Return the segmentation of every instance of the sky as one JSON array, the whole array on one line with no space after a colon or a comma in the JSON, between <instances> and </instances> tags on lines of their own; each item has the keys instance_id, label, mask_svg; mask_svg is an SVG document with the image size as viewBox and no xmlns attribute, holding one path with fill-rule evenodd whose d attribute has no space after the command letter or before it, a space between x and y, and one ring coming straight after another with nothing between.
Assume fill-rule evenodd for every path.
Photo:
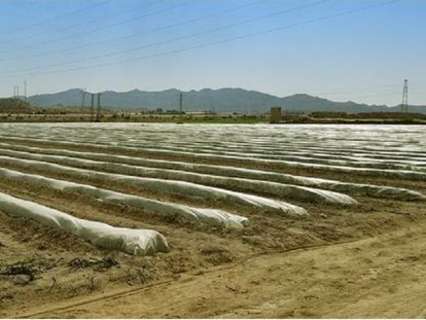
<instances>
[{"instance_id":1,"label":"sky","mask_svg":"<svg viewBox=\"0 0 426 320\"><path fill-rule=\"evenodd\" d=\"M82 88L92 92L108 90L127 91L134 89L152 91L174 88L185 90L208 88L236 87L260 91L282 97L298 93L304 93L327 98L332 100L394 105L401 104L403 80L408 79L410 104L426 105L426 0L167 0L0 0L0 96L12 96L14 86L19 85L21 94L26 80L28 95L56 92L73 88Z\"/></svg>"}]
</instances>

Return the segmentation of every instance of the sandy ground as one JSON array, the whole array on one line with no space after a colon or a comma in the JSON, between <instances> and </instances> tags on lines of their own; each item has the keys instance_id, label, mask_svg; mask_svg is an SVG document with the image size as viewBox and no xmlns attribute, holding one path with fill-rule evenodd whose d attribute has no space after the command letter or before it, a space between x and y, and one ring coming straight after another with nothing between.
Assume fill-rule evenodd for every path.
<instances>
[{"instance_id":1,"label":"sandy ground","mask_svg":"<svg viewBox=\"0 0 426 320\"><path fill-rule=\"evenodd\" d=\"M42 226L31 221L11 217L0 211L0 317L248 317L426 317L426 206L424 202L409 202L358 197L359 205L350 207L303 203L312 216L305 218L286 217L256 210L233 210L251 219L249 226L243 230L227 232L219 229L195 226L181 221L170 220L128 207L101 203L83 194L55 191L44 186L28 185L16 180L0 178L0 191L62 210L81 218L103 221L112 225L135 228L153 228L166 236L171 246L170 253L146 257L137 257L118 252L100 250L77 238ZM323 170L302 170L282 167L273 170L313 176L408 187L426 194L426 182L343 175ZM144 194L127 186L104 181L87 181L85 183L129 193ZM3 167L70 180L60 173L21 167L17 164L0 164ZM159 199L201 205L189 199L171 199L163 194L148 194ZM48 148L58 146L40 143L35 145ZM214 203L215 207L231 209L225 205ZM202 202L201 206L210 206L208 202Z\"/></svg>"},{"instance_id":2,"label":"sandy ground","mask_svg":"<svg viewBox=\"0 0 426 320\"><path fill-rule=\"evenodd\" d=\"M7 315L30 317L213 317L424 317L426 313L425 289L426 285L426 273L424 266L426 259L426 222L422 221L412 226L407 226L399 230L361 240L251 256L240 261L202 271L185 273L174 279L162 281L145 286L128 284L111 290L84 295L31 307L24 311L18 310Z\"/></svg>"},{"instance_id":3,"label":"sandy ground","mask_svg":"<svg viewBox=\"0 0 426 320\"><path fill-rule=\"evenodd\" d=\"M248 258L242 263L236 263L195 274L185 274L180 279L152 285L146 288L134 288L74 299L60 304L50 304L41 308L34 308L22 315L26 316L85 317L107 317L112 315L120 317L264 317L426 317L425 289L426 285L426 271L424 267L426 260L426 224L423 222L415 226L408 227L379 236L362 240L256 256Z\"/></svg>"}]
</instances>

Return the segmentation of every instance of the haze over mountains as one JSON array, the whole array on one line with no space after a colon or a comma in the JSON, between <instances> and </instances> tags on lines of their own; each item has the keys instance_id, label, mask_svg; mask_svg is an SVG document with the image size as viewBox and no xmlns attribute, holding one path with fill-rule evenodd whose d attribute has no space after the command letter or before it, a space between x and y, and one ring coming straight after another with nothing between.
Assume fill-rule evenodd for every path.
<instances>
[{"instance_id":1,"label":"haze over mountains","mask_svg":"<svg viewBox=\"0 0 426 320\"><path fill-rule=\"evenodd\" d=\"M336 102L326 99L305 94L297 94L286 97L279 97L256 91L251 91L238 88L224 88L222 89L208 89L183 91L183 106L185 111L243 112L258 113L269 111L271 106L281 106L284 110L304 112L328 111L356 113L361 112L397 112L401 110L399 106L389 107L385 105L370 105L352 102ZM102 106L119 110L135 110L150 109L177 110L179 101L179 90L171 89L160 91L141 91L136 89L128 92L102 91ZM66 106L81 106L83 90L77 89L71 89L66 91L50 94L42 94L29 97L29 102L35 106L48 107L61 105ZM410 106L410 112L426 113L426 106ZM90 104L90 98L86 94L86 107Z\"/></svg>"}]
</instances>

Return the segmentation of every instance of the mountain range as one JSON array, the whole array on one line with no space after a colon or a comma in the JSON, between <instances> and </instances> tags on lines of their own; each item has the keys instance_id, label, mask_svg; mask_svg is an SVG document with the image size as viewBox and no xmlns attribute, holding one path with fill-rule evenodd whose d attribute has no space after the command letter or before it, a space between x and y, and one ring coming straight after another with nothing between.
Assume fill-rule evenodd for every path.
<instances>
[{"instance_id":1,"label":"mountain range","mask_svg":"<svg viewBox=\"0 0 426 320\"><path fill-rule=\"evenodd\" d=\"M125 92L105 91L101 93L101 103L103 107L118 110L153 110L159 108L166 110L179 110L179 94L182 92L184 111L242 112L261 113L269 111L272 106L280 106L285 110L293 112L313 112L318 111L355 113L364 112L400 112L400 106L373 105L351 102L337 102L326 99L305 94L297 94L285 97L279 97L265 93L237 88L224 88L220 89L206 89L186 91L171 89L160 91L142 91L137 89ZM64 106L81 106L83 93L82 89L71 89L66 91L50 94L43 94L31 96L27 99L32 105L41 107ZM426 113L426 106L409 106L409 112ZM85 99L85 105L90 106L90 96L86 94Z\"/></svg>"}]
</instances>

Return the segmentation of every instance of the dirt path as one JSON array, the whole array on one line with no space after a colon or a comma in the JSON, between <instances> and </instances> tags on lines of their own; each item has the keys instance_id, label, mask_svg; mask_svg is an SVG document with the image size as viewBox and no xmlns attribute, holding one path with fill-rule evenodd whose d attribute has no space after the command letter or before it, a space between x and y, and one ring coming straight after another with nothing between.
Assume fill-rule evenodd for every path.
<instances>
[{"instance_id":1,"label":"dirt path","mask_svg":"<svg viewBox=\"0 0 426 320\"><path fill-rule=\"evenodd\" d=\"M34 309L22 316L67 317L77 316L94 317L254 317L426 317L426 270L424 266L426 262L426 222L419 225L379 236L352 242L327 246L259 256L248 259L246 263L226 266L199 275L184 275L178 280L149 287L145 289L139 288L69 301L61 306L57 304Z\"/></svg>"}]
</instances>

